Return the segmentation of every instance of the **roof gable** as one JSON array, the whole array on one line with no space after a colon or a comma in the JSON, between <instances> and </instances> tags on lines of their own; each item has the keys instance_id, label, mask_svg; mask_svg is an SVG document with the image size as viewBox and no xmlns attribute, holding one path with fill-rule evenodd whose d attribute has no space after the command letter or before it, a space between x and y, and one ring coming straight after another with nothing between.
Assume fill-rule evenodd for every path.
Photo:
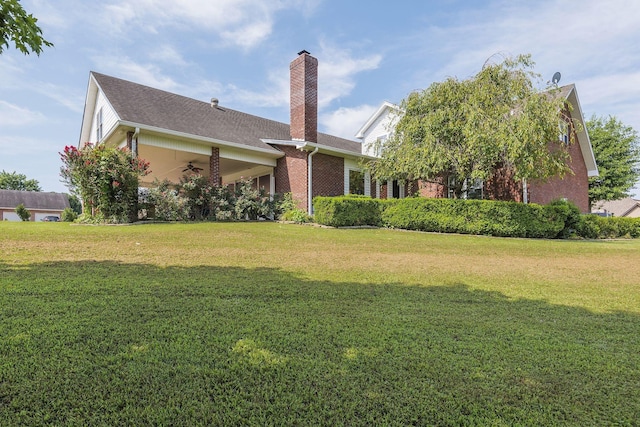
<instances>
[{"instance_id":1,"label":"roof gable","mask_svg":"<svg viewBox=\"0 0 640 427\"><path fill-rule=\"evenodd\" d=\"M279 153L277 149L262 141L261 139L290 140L290 125L233 110L219 105L215 105L176 94L98 73L91 71L91 78L98 89L102 91L115 111L121 123L133 126L139 125L157 129L165 129L174 133L186 134L198 138L212 139L221 144L226 142L243 145L247 147ZM360 153L360 143L322 133L318 133L318 144L349 151ZM83 127L91 122L84 118ZM85 105L85 117L88 111Z\"/></svg>"},{"instance_id":2,"label":"roof gable","mask_svg":"<svg viewBox=\"0 0 640 427\"><path fill-rule=\"evenodd\" d=\"M592 147L587 130L586 125L582 111L581 105L578 98L577 91L574 84L570 84L559 88L560 94L572 107L571 115L573 119L578 121L581 125L579 130L577 133L578 142L587 169L588 177L598 176L598 169Z\"/></svg>"},{"instance_id":3,"label":"roof gable","mask_svg":"<svg viewBox=\"0 0 640 427\"><path fill-rule=\"evenodd\" d=\"M399 106L391 103L387 101L383 101L381 105L376 111L359 130L356 135L356 138L364 138L368 130L382 117L389 114L393 110L399 111Z\"/></svg>"}]
</instances>

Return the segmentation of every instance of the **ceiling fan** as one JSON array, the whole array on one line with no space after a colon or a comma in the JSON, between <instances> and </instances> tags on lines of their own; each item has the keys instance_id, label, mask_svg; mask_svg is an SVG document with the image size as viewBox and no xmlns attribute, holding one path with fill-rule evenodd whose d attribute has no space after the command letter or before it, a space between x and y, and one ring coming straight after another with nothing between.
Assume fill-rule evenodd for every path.
<instances>
[{"instance_id":1,"label":"ceiling fan","mask_svg":"<svg viewBox=\"0 0 640 427\"><path fill-rule=\"evenodd\" d=\"M193 162L188 162L187 166L181 171L184 172L191 171L195 173L198 173L204 169L193 165Z\"/></svg>"}]
</instances>

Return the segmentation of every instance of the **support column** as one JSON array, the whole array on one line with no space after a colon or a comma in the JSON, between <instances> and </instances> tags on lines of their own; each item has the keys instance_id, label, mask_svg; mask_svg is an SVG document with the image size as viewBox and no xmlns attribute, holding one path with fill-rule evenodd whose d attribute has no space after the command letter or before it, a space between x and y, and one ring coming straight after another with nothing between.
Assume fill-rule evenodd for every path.
<instances>
[{"instance_id":1,"label":"support column","mask_svg":"<svg viewBox=\"0 0 640 427\"><path fill-rule=\"evenodd\" d=\"M210 157L210 166L209 182L213 185L217 186L221 185L220 169L220 165L219 148L217 147L212 147L212 153Z\"/></svg>"},{"instance_id":2,"label":"support column","mask_svg":"<svg viewBox=\"0 0 640 427\"><path fill-rule=\"evenodd\" d=\"M126 146L129 151L134 158L138 156L138 128L136 128L136 132L129 131L126 135Z\"/></svg>"}]
</instances>

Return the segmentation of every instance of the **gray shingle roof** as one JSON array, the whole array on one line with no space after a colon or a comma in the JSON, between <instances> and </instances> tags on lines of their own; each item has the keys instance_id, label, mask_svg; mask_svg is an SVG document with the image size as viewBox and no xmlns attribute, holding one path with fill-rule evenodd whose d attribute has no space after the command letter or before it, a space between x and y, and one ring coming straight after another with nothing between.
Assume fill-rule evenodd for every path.
<instances>
[{"instance_id":1,"label":"gray shingle roof","mask_svg":"<svg viewBox=\"0 0 640 427\"><path fill-rule=\"evenodd\" d=\"M67 195L63 193L26 191L10 190L0 190L0 208L9 208L13 209L22 203L28 209L59 210L61 211L70 206Z\"/></svg>"},{"instance_id":2,"label":"gray shingle roof","mask_svg":"<svg viewBox=\"0 0 640 427\"><path fill-rule=\"evenodd\" d=\"M290 125L244 113L221 106L213 107L208 103L95 72L91 72L94 78L119 116L121 120L218 140L242 144L252 147L277 151L274 147L265 143L260 139L290 140ZM318 143L333 148L361 153L361 143L318 132Z\"/></svg>"}]
</instances>

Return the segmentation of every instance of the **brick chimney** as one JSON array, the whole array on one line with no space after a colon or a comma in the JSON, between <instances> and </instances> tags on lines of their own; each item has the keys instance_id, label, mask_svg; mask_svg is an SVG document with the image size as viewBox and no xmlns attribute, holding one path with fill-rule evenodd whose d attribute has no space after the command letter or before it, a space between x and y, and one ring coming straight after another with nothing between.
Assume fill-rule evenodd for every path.
<instances>
[{"instance_id":1,"label":"brick chimney","mask_svg":"<svg viewBox=\"0 0 640 427\"><path fill-rule=\"evenodd\" d=\"M290 67L290 107L291 111L290 124L290 134L292 139L301 140L311 142L317 142L317 107L318 101L317 88L318 62L316 58L310 55L307 51L304 50L298 53L298 57L291 62Z\"/></svg>"}]
</instances>

